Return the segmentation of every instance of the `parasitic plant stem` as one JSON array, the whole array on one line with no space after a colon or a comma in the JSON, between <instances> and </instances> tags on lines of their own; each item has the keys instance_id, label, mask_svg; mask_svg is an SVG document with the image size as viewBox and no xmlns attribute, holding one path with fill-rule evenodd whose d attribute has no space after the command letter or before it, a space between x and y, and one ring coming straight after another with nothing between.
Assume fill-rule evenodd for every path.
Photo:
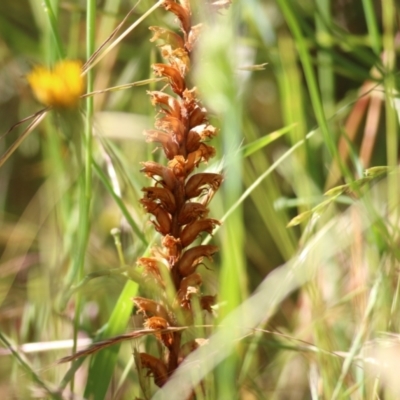
<instances>
[{"instance_id":1,"label":"parasitic plant stem","mask_svg":"<svg viewBox=\"0 0 400 400\"><path fill-rule=\"evenodd\" d=\"M192 25L192 11L189 0L162 0L161 5L165 10L174 14L180 25L180 34L162 27L149 27L153 34L151 41L161 41L159 46L164 62L153 64L152 68L156 76L166 78L168 83L167 90L148 92L152 103L159 111L155 123L155 129L150 129L145 132L147 142L155 142L163 152L166 159L165 164L149 161L143 162L141 171L155 182L153 186L143 188L144 195L141 202L146 212L152 215L152 223L162 237L161 246L152 248L151 256L138 259L137 264L143 267L145 280L161 289L150 299L136 296L133 300L139 312L145 316L145 328L157 329L193 325L195 311L191 302L195 300L205 312L211 313L215 296L206 296L201 293L202 278L197 269L205 258L211 260L218 248L212 245L200 245L195 243L201 234L211 234L220 221L208 217L208 204L222 183L223 177L216 173L196 172L197 168L215 155L215 149L207 143L217 134L217 129L208 122L207 111L200 102L196 88L188 85L187 75L191 68L193 50L203 28L202 24ZM140 353L138 364L152 375L157 386L162 387L187 354L196 349L205 339L199 338L182 343L182 332L176 331L164 334L154 334L162 345L162 354L158 357L145 353ZM229 1L212 1L207 4L215 10L228 6ZM168 293L166 278L174 287L173 299Z\"/></svg>"}]
</instances>

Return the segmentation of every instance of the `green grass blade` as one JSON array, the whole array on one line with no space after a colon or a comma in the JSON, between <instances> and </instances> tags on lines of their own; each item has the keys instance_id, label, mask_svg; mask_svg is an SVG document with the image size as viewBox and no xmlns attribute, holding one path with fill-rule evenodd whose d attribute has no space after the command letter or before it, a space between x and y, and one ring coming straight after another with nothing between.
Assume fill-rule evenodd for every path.
<instances>
[{"instance_id":1,"label":"green grass blade","mask_svg":"<svg viewBox=\"0 0 400 400\"><path fill-rule=\"evenodd\" d=\"M368 33L370 38L371 46L374 51L376 55L379 55L381 51L381 40L379 32L378 25L376 18L376 14L374 8L372 0L362 0L364 11L365 16L368 29Z\"/></svg>"},{"instance_id":2,"label":"green grass blade","mask_svg":"<svg viewBox=\"0 0 400 400\"><path fill-rule=\"evenodd\" d=\"M225 221L240 204L244 201L261 182L277 168L277 166L291 155L301 146L305 144L306 140L310 139L317 131L312 131L306 135L305 139L300 141L289 149L280 157L261 175L245 190L237 201L229 208L221 219L221 221Z\"/></svg>"},{"instance_id":3,"label":"green grass blade","mask_svg":"<svg viewBox=\"0 0 400 400\"><path fill-rule=\"evenodd\" d=\"M272 143L276 140L289 132L294 128L296 124L292 124L282 128L260 138L242 147L241 150L243 158L247 157L267 146Z\"/></svg>"},{"instance_id":4,"label":"green grass blade","mask_svg":"<svg viewBox=\"0 0 400 400\"><path fill-rule=\"evenodd\" d=\"M51 32L53 37L56 50L57 50L58 56L61 59L65 58L65 51L58 30L58 20L54 11L51 3L50 0L44 0L44 9L49 21L50 27Z\"/></svg>"},{"instance_id":5,"label":"green grass blade","mask_svg":"<svg viewBox=\"0 0 400 400\"><path fill-rule=\"evenodd\" d=\"M107 177L102 170L98 164L93 160L93 164L94 170L111 196L118 206L137 237L140 239L143 244L147 247L148 243L140 228L138 226L132 217L122 200L115 192Z\"/></svg>"},{"instance_id":6,"label":"green grass blade","mask_svg":"<svg viewBox=\"0 0 400 400\"><path fill-rule=\"evenodd\" d=\"M120 345L118 344L100 352L93 356L91 362L84 396L93 400L101 400L105 398L109 384L113 375L117 361ZM120 334L125 331L132 312L132 303L131 298L137 294L138 286L135 282L129 281L125 285L110 317L108 322L99 339L111 337Z\"/></svg>"},{"instance_id":7,"label":"green grass blade","mask_svg":"<svg viewBox=\"0 0 400 400\"><path fill-rule=\"evenodd\" d=\"M94 100L92 96L86 97L86 111L84 123L85 142L84 165L84 174L80 188L80 220L78 236L79 240L78 253L73 268L72 278L78 282L82 281L85 274L85 269L84 267L87 247L89 241L91 218L92 188L92 128L93 122ZM95 49L95 20L96 4L95 0L87 0L86 29L86 60L91 57ZM78 291L76 295L76 300L74 324L74 333L73 337L74 341L73 350L75 354L77 347L77 341L80 324L81 314L83 303L82 292ZM87 73L86 80L86 92L92 92L94 85L94 73L92 69ZM71 381L71 391L74 392L74 378ZM79 157L80 151L77 151Z\"/></svg>"},{"instance_id":8,"label":"green grass blade","mask_svg":"<svg viewBox=\"0 0 400 400\"><path fill-rule=\"evenodd\" d=\"M384 66L385 70L384 72L385 106L386 138L386 151L387 163L389 167L396 167L398 162L398 125L396 111L394 107L394 97L396 93L396 85L394 73L396 56L395 45L395 38L394 34L395 30L395 5L392 0L388 0L382 4L382 18L384 34L383 35L383 43L385 54ZM394 201L398 196L398 181L394 175L389 175L390 184L388 189L389 200Z\"/></svg>"},{"instance_id":9,"label":"green grass blade","mask_svg":"<svg viewBox=\"0 0 400 400\"><path fill-rule=\"evenodd\" d=\"M321 92L321 101L322 101L325 113L329 118L334 114L335 110L334 102L335 104L335 84L333 68L333 59L331 50L332 46L332 42L330 32L325 23L324 20L331 24L331 19L330 10L331 4L331 0L324 0L319 2L320 13L317 14L315 19L317 32L318 36L328 51L318 51L317 57L318 67L318 81Z\"/></svg>"},{"instance_id":10,"label":"green grass blade","mask_svg":"<svg viewBox=\"0 0 400 400\"><path fill-rule=\"evenodd\" d=\"M305 77L307 84L315 117L319 126L326 145L332 157L338 159L337 149L331 133L328 126L316 78L314 72L313 64L305 38L302 32L294 10L286 0L278 0L278 2L286 21L295 39L300 58L304 71Z\"/></svg>"}]
</instances>

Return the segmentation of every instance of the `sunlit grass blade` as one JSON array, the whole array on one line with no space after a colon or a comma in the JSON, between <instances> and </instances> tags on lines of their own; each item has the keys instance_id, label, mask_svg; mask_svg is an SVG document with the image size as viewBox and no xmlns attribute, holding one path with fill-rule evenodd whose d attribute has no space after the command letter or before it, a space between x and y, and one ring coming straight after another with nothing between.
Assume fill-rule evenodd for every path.
<instances>
[{"instance_id":1,"label":"sunlit grass blade","mask_svg":"<svg viewBox=\"0 0 400 400\"><path fill-rule=\"evenodd\" d=\"M95 400L100 400L105 398L110 381L113 375L118 356L119 343L93 356L90 365L89 372L85 392L85 397ZM126 329L132 310L132 302L131 298L136 295L138 288L136 283L129 281L124 287L105 328L102 332L101 338L108 338L122 333Z\"/></svg>"},{"instance_id":2,"label":"sunlit grass blade","mask_svg":"<svg viewBox=\"0 0 400 400\"><path fill-rule=\"evenodd\" d=\"M241 148L242 155L244 158L249 156L254 153L262 149L281 137L291 131L295 127L295 123L291 125L287 126L280 129L262 137L253 142L246 145Z\"/></svg>"}]
</instances>

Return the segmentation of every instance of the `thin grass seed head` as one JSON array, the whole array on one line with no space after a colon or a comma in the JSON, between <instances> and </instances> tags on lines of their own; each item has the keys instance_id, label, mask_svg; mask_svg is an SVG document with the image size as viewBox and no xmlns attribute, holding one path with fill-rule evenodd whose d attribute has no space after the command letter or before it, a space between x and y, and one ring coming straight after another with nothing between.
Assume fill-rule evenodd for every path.
<instances>
[{"instance_id":1,"label":"thin grass seed head","mask_svg":"<svg viewBox=\"0 0 400 400\"><path fill-rule=\"evenodd\" d=\"M28 74L27 79L37 100L44 105L62 109L69 108L73 108L77 106L81 95L84 93L85 88L84 79L81 75L82 62L75 60L64 60L55 64L53 70L42 66L37 66Z\"/></svg>"}]
</instances>

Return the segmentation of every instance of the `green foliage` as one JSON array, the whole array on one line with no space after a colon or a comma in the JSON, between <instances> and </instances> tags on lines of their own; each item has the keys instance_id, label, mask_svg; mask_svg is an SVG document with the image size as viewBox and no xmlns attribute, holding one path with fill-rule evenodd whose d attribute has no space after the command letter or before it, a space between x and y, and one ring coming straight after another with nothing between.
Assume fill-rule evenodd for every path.
<instances>
[{"instance_id":1,"label":"green foliage","mask_svg":"<svg viewBox=\"0 0 400 400\"><path fill-rule=\"evenodd\" d=\"M88 345L88 339L103 340L143 326L130 299L144 291L136 258L146 255L149 245L160 240L140 206L141 188L149 182L139 173L141 161L163 159L163 155L143 140L142 130L154 126L154 110L145 91L165 85L151 75L150 64L162 60L151 44L149 26L157 25L175 29L176 23L149 0L142 0L134 7L127 1L23 1L0 1L0 116L3 135L0 139L0 346L0 397L18 399L83 397L89 399L186 399L192 385L204 382L196 387L197 399L347 399L400 398L400 386L396 375L399 346L399 274L398 91L398 50L395 20L400 16L394 0L335 1L237 0L219 15L211 15L196 2L195 22L204 22L203 38L193 62L191 76L220 133L214 142L218 155L206 169L224 173L223 187L211 204L210 216L223 222L213 236L201 239L220 246L220 252L213 264L206 262L202 270L205 292L218 295L214 318L198 316L197 327L210 341L188 357L171 380L159 392L147 375L134 367L134 355L145 346L156 355L160 350L152 336L113 346L66 365L56 361ZM16 123L40 110L24 78L34 64L52 65L64 57L86 61L101 44L99 62L86 73L87 91L97 93L81 101L79 112L46 111L8 131ZM110 232L119 227L121 236L116 242ZM113 34L114 29L127 16L122 28ZM188 341L194 333L190 331L182 333Z\"/></svg>"}]
</instances>

